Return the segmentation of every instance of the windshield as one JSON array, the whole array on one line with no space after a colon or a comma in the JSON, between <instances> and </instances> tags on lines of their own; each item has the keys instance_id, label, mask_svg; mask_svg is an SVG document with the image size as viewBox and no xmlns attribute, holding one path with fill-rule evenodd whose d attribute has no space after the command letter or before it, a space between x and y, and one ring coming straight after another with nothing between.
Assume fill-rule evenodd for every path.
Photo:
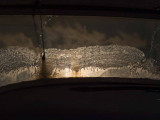
<instances>
[{"instance_id":1,"label":"windshield","mask_svg":"<svg viewBox=\"0 0 160 120\"><path fill-rule=\"evenodd\" d=\"M52 15L45 15L41 16L37 15L33 16L31 15L15 16L0 16L0 86L25 81L35 80L39 78L55 78L78 77L110 77L133 78L149 78L155 80L160 80L160 20L131 18L113 17L91 16L74 16ZM45 51L45 60L42 60L42 55Z\"/></svg>"}]
</instances>

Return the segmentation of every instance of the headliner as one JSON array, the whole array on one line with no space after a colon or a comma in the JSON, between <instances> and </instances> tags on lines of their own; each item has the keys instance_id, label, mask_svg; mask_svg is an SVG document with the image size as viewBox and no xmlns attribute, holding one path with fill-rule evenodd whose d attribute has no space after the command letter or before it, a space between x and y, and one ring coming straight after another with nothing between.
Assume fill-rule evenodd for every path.
<instances>
[{"instance_id":1,"label":"headliner","mask_svg":"<svg viewBox=\"0 0 160 120\"><path fill-rule=\"evenodd\" d=\"M159 12L160 0L136 0L138 1L130 0L81 0L55 0L1 0L0 3L0 14L6 15L13 14L11 15L24 14L51 14L70 15L93 15L112 16L131 17L153 18L160 18Z\"/></svg>"}]
</instances>

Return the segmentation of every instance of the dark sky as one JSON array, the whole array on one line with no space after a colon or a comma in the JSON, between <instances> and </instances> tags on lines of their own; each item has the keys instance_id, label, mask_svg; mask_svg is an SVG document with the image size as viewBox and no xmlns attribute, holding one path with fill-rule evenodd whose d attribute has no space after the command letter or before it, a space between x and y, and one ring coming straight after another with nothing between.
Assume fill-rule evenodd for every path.
<instances>
[{"instance_id":1,"label":"dark sky","mask_svg":"<svg viewBox=\"0 0 160 120\"><path fill-rule=\"evenodd\" d=\"M94 16L90 17L78 16L43 16L44 31L45 43L45 48L53 48L67 49L80 47L84 46L105 45L114 44L123 45L127 45L131 46L136 47L142 50L149 50L151 41L155 31L158 27L160 25L160 21L156 20L146 19L126 18L110 17L98 17ZM37 37L34 24L33 17L29 15L13 16L0 16L0 47L13 46L17 45L20 46L26 46L30 47L37 46L41 43L39 39L37 41ZM39 16L35 16L35 20L37 28L36 30L40 33L40 21ZM159 37L156 37L157 41L159 41Z\"/></svg>"}]
</instances>

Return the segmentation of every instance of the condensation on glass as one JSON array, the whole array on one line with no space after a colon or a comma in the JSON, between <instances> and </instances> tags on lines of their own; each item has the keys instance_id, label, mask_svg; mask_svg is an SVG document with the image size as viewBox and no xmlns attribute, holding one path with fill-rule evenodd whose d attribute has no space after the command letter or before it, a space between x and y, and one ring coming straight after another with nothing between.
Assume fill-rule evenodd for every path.
<instances>
[{"instance_id":1,"label":"condensation on glass","mask_svg":"<svg viewBox=\"0 0 160 120\"><path fill-rule=\"evenodd\" d=\"M0 86L2 86L23 81L29 81L44 77L49 78L79 77L111 77L134 78L148 78L154 80L159 80L160 78L160 29L160 21L158 20L129 18L90 16L58 16L48 15L42 16L44 36L44 43L46 55L46 60L42 62L41 57L42 46L41 37L42 37L39 16L31 16L28 15L24 16L0 16Z\"/></svg>"}]
</instances>

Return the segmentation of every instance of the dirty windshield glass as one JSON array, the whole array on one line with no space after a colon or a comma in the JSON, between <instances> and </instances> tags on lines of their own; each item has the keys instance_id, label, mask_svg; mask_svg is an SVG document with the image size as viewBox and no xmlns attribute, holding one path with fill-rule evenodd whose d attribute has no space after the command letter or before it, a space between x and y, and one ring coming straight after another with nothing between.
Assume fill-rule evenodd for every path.
<instances>
[{"instance_id":1,"label":"dirty windshield glass","mask_svg":"<svg viewBox=\"0 0 160 120\"><path fill-rule=\"evenodd\" d=\"M131 18L111 17L89 16L73 16L45 15L41 16L37 15L31 16L33 15L11 16L0 16L0 86L25 81L35 80L39 78L55 78L78 77L111 77L134 78L148 78L154 80L160 80L160 20L146 19ZM41 58L45 55L45 59Z\"/></svg>"}]
</instances>

